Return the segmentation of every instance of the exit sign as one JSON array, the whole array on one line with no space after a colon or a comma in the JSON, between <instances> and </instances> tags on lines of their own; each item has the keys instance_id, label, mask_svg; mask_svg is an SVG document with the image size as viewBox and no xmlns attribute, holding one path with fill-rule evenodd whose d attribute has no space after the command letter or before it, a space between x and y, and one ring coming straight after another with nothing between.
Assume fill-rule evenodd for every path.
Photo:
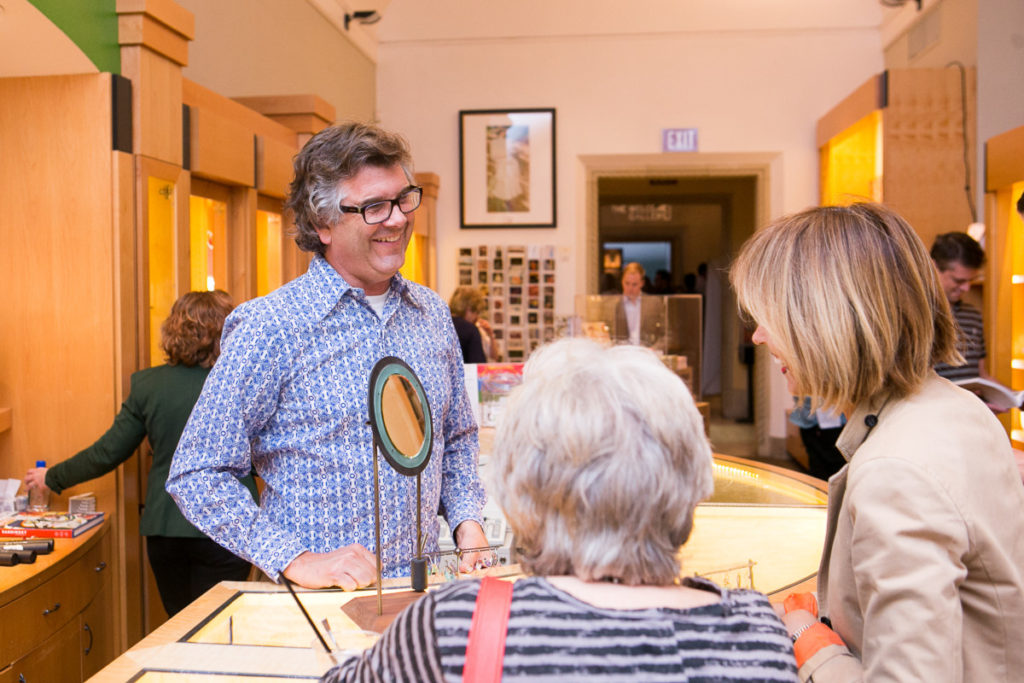
<instances>
[{"instance_id":1,"label":"exit sign","mask_svg":"<svg viewBox=\"0 0 1024 683\"><path fill-rule=\"evenodd\" d=\"M697 151L698 131L696 128L663 129L663 152L693 152Z\"/></svg>"}]
</instances>

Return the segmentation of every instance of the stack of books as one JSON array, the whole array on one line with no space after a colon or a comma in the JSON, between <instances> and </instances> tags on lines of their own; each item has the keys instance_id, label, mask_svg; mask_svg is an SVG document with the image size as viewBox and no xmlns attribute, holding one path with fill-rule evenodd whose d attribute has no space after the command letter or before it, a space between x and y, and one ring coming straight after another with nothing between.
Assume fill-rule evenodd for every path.
<instances>
[{"instance_id":1,"label":"stack of books","mask_svg":"<svg viewBox=\"0 0 1024 683\"><path fill-rule=\"evenodd\" d=\"M98 525L103 521L104 512L76 513L54 512L21 512L5 519L0 527L0 536L55 538L72 538Z\"/></svg>"}]
</instances>

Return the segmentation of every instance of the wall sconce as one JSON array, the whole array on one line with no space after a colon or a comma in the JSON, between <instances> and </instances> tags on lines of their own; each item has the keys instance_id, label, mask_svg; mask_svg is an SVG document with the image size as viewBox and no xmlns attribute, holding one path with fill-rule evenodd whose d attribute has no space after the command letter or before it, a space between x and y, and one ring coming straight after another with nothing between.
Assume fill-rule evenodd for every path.
<instances>
[{"instance_id":1,"label":"wall sconce","mask_svg":"<svg viewBox=\"0 0 1024 683\"><path fill-rule=\"evenodd\" d=\"M375 10L365 10L363 11L355 11L350 14L346 12L344 19L345 30L349 29L350 22L354 20L360 24L365 25L369 25L374 24L380 21L381 17L380 13Z\"/></svg>"}]
</instances>

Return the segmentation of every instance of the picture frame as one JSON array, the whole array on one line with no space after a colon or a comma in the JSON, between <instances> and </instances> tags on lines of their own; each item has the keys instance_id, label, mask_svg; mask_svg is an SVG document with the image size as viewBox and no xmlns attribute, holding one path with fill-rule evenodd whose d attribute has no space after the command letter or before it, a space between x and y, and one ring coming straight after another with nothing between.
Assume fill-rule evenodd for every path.
<instances>
[{"instance_id":1,"label":"picture frame","mask_svg":"<svg viewBox=\"0 0 1024 683\"><path fill-rule=\"evenodd\" d=\"M555 108L536 109L464 110L459 112L460 196L460 222L463 229L486 228L550 228L556 226L556 125Z\"/></svg>"}]
</instances>

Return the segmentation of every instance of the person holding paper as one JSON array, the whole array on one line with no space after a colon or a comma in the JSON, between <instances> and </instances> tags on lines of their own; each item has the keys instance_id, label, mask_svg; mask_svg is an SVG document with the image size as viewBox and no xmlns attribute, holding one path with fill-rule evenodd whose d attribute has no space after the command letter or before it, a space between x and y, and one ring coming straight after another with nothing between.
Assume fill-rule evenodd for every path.
<instances>
[{"instance_id":1,"label":"person holding paper","mask_svg":"<svg viewBox=\"0 0 1024 683\"><path fill-rule=\"evenodd\" d=\"M986 256L980 244L965 232L951 232L938 235L935 239L930 254L939 276L939 281L949 304L958 329L958 348L965 361L962 365L937 364L935 369L938 374L976 393L994 412L999 413L1020 405L1020 400L1011 390L1000 383L986 371L985 362L987 351L981 311L963 300L985 263ZM974 384L970 383L975 380L982 380Z\"/></svg>"}]
</instances>

